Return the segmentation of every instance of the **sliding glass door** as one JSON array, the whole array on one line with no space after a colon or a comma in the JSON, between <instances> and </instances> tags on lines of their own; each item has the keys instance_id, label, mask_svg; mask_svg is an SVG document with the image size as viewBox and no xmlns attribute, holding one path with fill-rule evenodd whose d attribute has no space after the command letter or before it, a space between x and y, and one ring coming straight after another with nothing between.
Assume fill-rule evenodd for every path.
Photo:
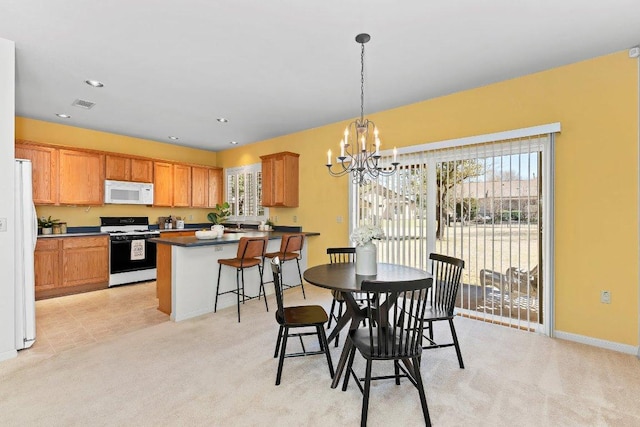
<instances>
[{"instance_id":1,"label":"sliding glass door","mask_svg":"<svg viewBox=\"0 0 640 427\"><path fill-rule=\"evenodd\" d=\"M386 239L378 242L378 261L395 263L428 269L427 260L429 252L437 252L463 259L465 263L463 282L458 295L458 313L464 316L531 330L539 330L544 320L543 276L546 236L543 231L544 216L546 179L543 165L552 135L536 135L515 139L501 140L434 150L404 153L399 156L401 166L398 173L354 188L352 193L353 225L363 222L380 224L385 231Z\"/></svg>"}]
</instances>

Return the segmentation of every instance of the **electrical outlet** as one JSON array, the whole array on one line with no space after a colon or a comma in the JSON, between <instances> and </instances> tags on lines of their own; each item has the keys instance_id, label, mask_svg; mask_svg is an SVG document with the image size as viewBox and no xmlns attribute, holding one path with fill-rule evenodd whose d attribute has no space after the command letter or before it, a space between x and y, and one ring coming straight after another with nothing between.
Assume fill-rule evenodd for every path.
<instances>
[{"instance_id":1,"label":"electrical outlet","mask_svg":"<svg viewBox=\"0 0 640 427\"><path fill-rule=\"evenodd\" d=\"M612 303L611 302L611 295L610 291L606 290L601 290L601 303L608 304Z\"/></svg>"},{"instance_id":2,"label":"electrical outlet","mask_svg":"<svg viewBox=\"0 0 640 427\"><path fill-rule=\"evenodd\" d=\"M297 223L297 217L295 214L293 217L293 223Z\"/></svg>"},{"instance_id":3,"label":"electrical outlet","mask_svg":"<svg viewBox=\"0 0 640 427\"><path fill-rule=\"evenodd\" d=\"M276 216L278 215L274 216L274 223L278 223L278 216Z\"/></svg>"},{"instance_id":4,"label":"electrical outlet","mask_svg":"<svg viewBox=\"0 0 640 427\"><path fill-rule=\"evenodd\" d=\"M193 220L193 215L190 214L188 217L189 220Z\"/></svg>"},{"instance_id":5,"label":"electrical outlet","mask_svg":"<svg viewBox=\"0 0 640 427\"><path fill-rule=\"evenodd\" d=\"M219 252L223 250L223 247L221 245L217 245L215 246L214 247L214 252Z\"/></svg>"},{"instance_id":6,"label":"electrical outlet","mask_svg":"<svg viewBox=\"0 0 640 427\"><path fill-rule=\"evenodd\" d=\"M7 218L0 218L0 232L6 232L7 230Z\"/></svg>"},{"instance_id":7,"label":"electrical outlet","mask_svg":"<svg viewBox=\"0 0 640 427\"><path fill-rule=\"evenodd\" d=\"M340 224L341 223L343 222L343 217L341 216L337 216L336 218L336 222Z\"/></svg>"}]
</instances>

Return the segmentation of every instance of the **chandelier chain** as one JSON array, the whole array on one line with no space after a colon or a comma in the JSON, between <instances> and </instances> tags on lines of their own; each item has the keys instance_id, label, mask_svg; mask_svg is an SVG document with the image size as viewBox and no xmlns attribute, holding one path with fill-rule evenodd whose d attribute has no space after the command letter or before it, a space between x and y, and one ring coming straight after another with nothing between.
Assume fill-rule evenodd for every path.
<instances>
[{"instance_id":1,"label":"chandelier chain","mask_svg":"<svg viewBox=\"0 0 640 427\"><path fill-rule=\"evenodd\" d=\"M364 122L364 54L365 50L364 43L361 43L361 118L361 122Z\"/></svg>"}]
</instances>

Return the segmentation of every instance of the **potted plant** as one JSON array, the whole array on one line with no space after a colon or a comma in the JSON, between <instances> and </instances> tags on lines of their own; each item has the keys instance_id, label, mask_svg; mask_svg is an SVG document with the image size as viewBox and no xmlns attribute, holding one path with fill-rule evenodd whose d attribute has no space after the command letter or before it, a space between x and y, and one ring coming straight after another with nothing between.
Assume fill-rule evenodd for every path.
<instances>
[{"instance_id":1,"label":"potted plant","mask_svg":"<svg viewBox=\"0 0 640 427\"><path fill-rule=\"evenodd\" d=\"M52 219L50 215L47 219L43 216L44 217L38 218L38 227L42 229L42 234L52 234L52 229L53 225L58 223L59 219Z\"/></svg>"},{"instance_id":2,"label":"potted plant","mask_svg":"<svg viewBox=\"0 0 640 427\"><path fill-rule=\"evenodd\" d=\"M231 215L230 206L227 201L222 204L216 204L214 210L207 215L208 220L215 225L222 224Z\"/></svg>"}]
</instances>

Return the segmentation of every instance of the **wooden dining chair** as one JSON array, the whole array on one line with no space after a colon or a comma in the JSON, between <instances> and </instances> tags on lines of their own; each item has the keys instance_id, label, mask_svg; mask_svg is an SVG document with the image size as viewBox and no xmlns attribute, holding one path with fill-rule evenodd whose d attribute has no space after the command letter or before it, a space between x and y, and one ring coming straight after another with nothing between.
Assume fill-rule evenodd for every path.
<instances>
[{"instance_id":1,"label":"wooden dining chair","mask_svg":"<svg viewBox=\"0 0 640 427\"><path fill-rule=\"evenodd\" d=\"M259 298L264 295L266 310L269 311L263 280L264 261L267 242L267 237L241 237L238 244L237 254L235 258L222 259L218 259L219 267L214 308L215 313L217 309L218 296L229 293L234 293L237 297L237 310L238 322L240 322L240 304L250 299ZM252 296L248 296L245 291L244 270L253 267L258 267L260 282L258 295ZM236 268L236 289L232 289L224 292L219 292L222 267L223 265Z\"/></svg>"},{"instance_id":2,"label":"wooden dining chair","mask_svg":"<svg viewBox=\"0 0 640 427\"><path fill-rule=\"evenodd\" d=\"M266 253L265 257L269 259L279 258L281 264L291 260L296 260L300 283L295 285L285 284L282 275L280 277L282 286L286 289L297 286L301 286L303 297L306 299L303 280L299 262L302 256L302 251L304 244L304 233L289 233L287 234L283 234L279 251L275 252Z\"/></svg>"},{"instance_id":3,"label":"wooden dining chair","mask_svg":"<svg viewBox=\"0 0 640 427\"><path fill-rule=\"evenodd\" d=\"M426 310L423 320L426 324L425 328L429 334L424 336L428 343L422 347L425 349L430 349L454 346L455 348L460 368L463 369L464 365L454 323L456 298L461 281L462 273L464 266L464 260L440 254L431 253L429 257L431 264L431 270L434 282L431 290L430 307ZM453 341L446 343L438 343L434 342L433 324L440 321L447 321L449 325Z\"/></svg>"},{"instance_id":4,"label":"wooden dining chair","mask_svg":"<svg viewBox=\"0 0 640 427\"><path fill-rule=\"evenodd\" d=\"M324 324L328 321L328 316L324 308L318 305L291 306L287 307L284 304L283 287L280 279L281 275L281 264L278 257L274 257L271 261L276 299L278 308L275 317L279 328L274 357L279 357L276 381L276 385L280 385L284 360L286 358L321 354L326 354L331 379L334 377L334 369L324 328ZM306 351L302 336L318 335L319 351ZM286 354L287 342L289 337L298 337L302 348L302 352ZM302 332L290 333L290 329L307 328ZM308 329L314 328L315 332Z\"/></svg>"},{"instance_id":5,"label":"wooden dining chair","mask_svg":"<svg viewBox=\"0 0 640 427\"><path fill-rule=\"evenodd\" d=\"M333 247L331 248L327 248L326 252L329 258L331 264L342 263L355 263L355 247ZM343 313L344 299L341 292L332 290L331 291L333 298L329 313L329 320L326 328L329 329L333 320L337 323ZM337 347L339 343L339 333L335 339L335 347ZM337 313L335 312L337 307Z\"/></svg>"},{"instance_id":6,"label":"wooden dining chair","mask_svg":"<svg viewBox=\"0 0 640 427\"><path fill-rule=\"evenodd\" d=\"M400 379L405 377L417 388L426 425L431 425L424 387L420 371L420 360L422 352L422 339L424 323L422 319L426 310L428 290L431 285L431 279L421 279L419 280L398 282L362 281L362 289L366 294L366 315L368 326L350 330L348 336L351 347L348 359L342 390L346 392L351 375L354 379L363 395L361 415L361 426L366 426L367 421L371 380L395 379L396 384L400 386ZM394 375L372 377L372 361L393 361ZM365 376L361 379L356 373L353 367L356 349L366 361Z\"/></svg>"}]
</instances>

